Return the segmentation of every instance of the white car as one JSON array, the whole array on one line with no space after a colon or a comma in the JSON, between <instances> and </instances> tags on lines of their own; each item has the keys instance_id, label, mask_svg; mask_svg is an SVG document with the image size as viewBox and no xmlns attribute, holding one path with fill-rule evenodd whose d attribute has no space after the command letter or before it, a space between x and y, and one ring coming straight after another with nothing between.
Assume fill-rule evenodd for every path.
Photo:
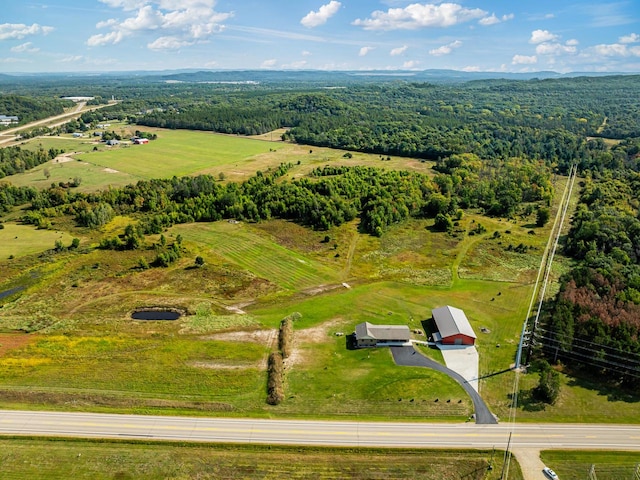
<instances>
[{"instance_id":1,"label":"white car","mask_svg":"<svg viewBox=\"0 0 640 480\"><path fill-rule=\"evenodd\" d=\"M559 478L555 472L551 469L547 467L546 466L543 470L543 472L549 479L554 480L558 480Z\"/></svg>"}]
</instances>

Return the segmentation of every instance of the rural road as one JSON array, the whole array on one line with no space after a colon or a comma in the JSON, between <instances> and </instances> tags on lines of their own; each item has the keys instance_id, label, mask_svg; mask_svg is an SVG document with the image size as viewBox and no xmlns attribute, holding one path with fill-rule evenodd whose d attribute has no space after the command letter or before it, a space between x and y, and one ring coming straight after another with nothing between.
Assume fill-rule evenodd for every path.
<instances>
[{"instance_id":1,"label":"rural road","mask_svg":"<svg viewBox=\"0 0 640 480\"><path fill-rule=\"evenodd\" d=\"M506 448L511 425L447 424L284 420L209 418L50 412L37 412L0 410L0 435L23 435L92 438L146 439L203 442L313 445L399 447ZM627 450L640 451L640 426L561 424L517 424L511 442L511 448Z\"/></svg>"},{"instance_id":2,"label":"rural road","mask_svg":"<svg viewBox=\"0 0 640 480\"><path fill-rule=\"evenodd\" d=\"M497 424L496 419L478 393L460 374L421 354L412 347L390 347L395 363L404 366L416 366L430 368L440 372L444 373L459 383L471 398L474 406L477 424Z\"/></svg>"},{"instance_id":3,"label":"rural road","mask_svg":"<svg viewBox=\"0 0 640 480\"><path fill-rule=\"evenodd\" d=\"M98 105L85 109L86 105L86 102L80 102L74 109L66 113L50 117L19 126L4 130L0 130L0 144L12 142L17 140L19 136L19 132L38 126L47 126L51 128L54 128L67 122L73 118L77 118L86 111L90 111L112 105L113 103Z\"/></svg>"}]
</instances>

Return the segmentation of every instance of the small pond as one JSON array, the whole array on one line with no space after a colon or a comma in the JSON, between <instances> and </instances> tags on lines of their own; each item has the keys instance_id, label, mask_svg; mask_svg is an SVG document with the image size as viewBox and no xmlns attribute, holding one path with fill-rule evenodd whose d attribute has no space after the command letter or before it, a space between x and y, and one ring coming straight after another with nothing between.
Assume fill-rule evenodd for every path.
<instances>
[{"instance_id":1,"label":"small pond","mask_svg":"<svg viewBox=\"0 0 640 480\"><path fill-rule=\"evenodd\" d=\"M0 299L7 297L24 289L26 287L20 286L16 287L3 291L0 292Z\"/></svg>"},{"instance_id":2,"label":"small pond","mask_svg":"<svg viewBox=\"0 0 640 480\"><path fill-rule=\"evenodd\" d=\"M132 319L139 320L167 320L171 321L179 319L181 315L179 312L170 310L139 310L141 311L134 312L131 316Z\"/></svg>"}]
</instances>

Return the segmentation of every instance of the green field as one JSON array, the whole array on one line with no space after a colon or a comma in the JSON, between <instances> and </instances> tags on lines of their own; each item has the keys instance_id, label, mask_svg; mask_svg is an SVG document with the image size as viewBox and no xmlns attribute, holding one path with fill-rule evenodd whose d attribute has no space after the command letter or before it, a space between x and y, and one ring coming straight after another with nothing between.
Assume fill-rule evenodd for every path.
<instances>
[{"instance_id":1,"label":"green field","mask_svg":"<svg viewBox=\"0 0 640 480\"><path fill-rule=\"evenodd\" d=\"M70 478L98 480L212 479L229 478L257 479L274 478L313 479L372 479L376 478L395 479L450 480L462 478L494 480L500 477L502 453L495 452L492 472L486 472L493 452L471 450L463 451L404 449L391 450L377 449L344 449L268 446L219 445L194 445L167 443L70 440L56 439L51 440L14 438L0 440L3 479L66 479ZM517 480L522 478L518 466L512 463L510 479Z\"/></svg>"},{"instance_id":2,"label":"green field","mask_svg":"<svg viewBox=\"0 0 640 480\"><path fill-rule=\"evenodd\" d=\"M351 165L372 164L391 169L408 169L429 172L432 163L404 158L399 158L382 162L379 155L353 153L351 158L344 158L344 151L318 147L312 149L299 145L263 139L196 131L144 128L144 130L156 133L159 138L145 145L131 145L128 140L139 127L121 123L115 123L109 128L126 138L119 146L108 146L89 136L77 139L69 135L35 138L21 143L20 147L25 149L54 148L64 151L73 161L47 163L27 172L9 177L5 179L18 186L31 185L44 188L55 182L67 182L78 176L83 179L79 191L93 191L104 188L121 186L144 179L201 174L223 175L227 181L243 181L259 170L265 171L282 163L290 162L296 165L289 173L290 178L308 173L311 169L329 163L333 165ZM45 178L44 171L45 167L51 175L49 179Z\"/></svg>"},{"instance_id":3,"label":"green field","mask_svg":"<svg viewBox=\"0 0 640 480\"><path fill-rule=\"evenodd\" d=\"M562 480L580 480L590 478L596 478L600 480L635 480L640 473L640 453L634 452L597 452L575 451L541 451L541 457L544 463L551 466ZM596 477L588 476L593 466Z\"/></svg>"},{"instance_id":4,"label":"green field","mask_svg":"<svg viewBox=\"0 0 640 480\"><path fill-rule=\"evenodd\" d=\"M39 230L30 225L23 225L12 223L3 223L4 228L0 229L0 259L5 260L10 257L17 258L42 252L49 249L53 249L56 241L61 240L66 247L72 242L72 236L67 232L52 230Z\"/></svg>"}]
</instances>

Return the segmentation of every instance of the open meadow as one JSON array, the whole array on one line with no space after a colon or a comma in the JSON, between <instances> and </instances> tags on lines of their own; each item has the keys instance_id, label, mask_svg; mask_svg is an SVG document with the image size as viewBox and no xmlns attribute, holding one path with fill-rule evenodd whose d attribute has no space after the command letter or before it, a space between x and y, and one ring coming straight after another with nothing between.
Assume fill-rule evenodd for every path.
<instances>
[{"instance_id":1,"label":"open meadow","mask_svg":"<svg viewBox=\"0 0 640 480\"><path fill-rule=\"evenodd\" d=\"M138 180L200 174L210 174L228 181L244 181L259 170L265 171L282 163L291 163L296 166L287 174L291 178L303 176L314 168L328 164L335 165L374 165L391 169L407 169L429 173L432 163L394 156L390 161L377 155L354 152L345 157L345 151L319 147L310 148L306 146L258 138L251 138L197 131L160 129L145 127L144 130L158 135L157 139L145 145L132 145L129 139L139 127L115 122L108 130L113 130L125 139L119 145L109 146L97 140L88 131L86 137L74 138L70 135L37 137L20 143L21 148L34 150L54 148L66 152L62 157L23 173L11 177L11 182L17 186L30 185L40 188L48 187L52 182L67 182L79 176L82 180L79 190L87 192L134 183ZM44 174L45 168L50 173L49 179Z\"/></svg>"},{"instance_id":2,"label":"open meadow","mask_svg":"<svg viewBox=\"0 0 640 480\"><path fill-rule=\"evenodd\" d=\"M0 300L0 407L207 415L323 417L465 421L473 410L461 387L446 376L425 369L395 366L388 350L348 350L346 338L360 322L409 325L412 330L425 332L433 307L451 305L464 309L478 335L480 393L501 420L509 416L514 374L511 370L520 332L551 226L535 227L535 217L487 218L475 210L466 211L451 233L435 232L431 219L413 219L391 226L380 238L360 233L358 219L326 231L315 231L281 219L257 223L228 221L174 225L163 233L170 244L181 238L182 257L167 268L151 267L161 236L149 234L138 251L107 251L96 247L102 238L119 234L137 218L117 217L96 231L77 227L70 216L56 217L53 230L39 230L16 224L17 212L9 213L0 245L0 292L10 292ZM342 151L208 133L152 129L159 137L147 145L75 148L70 161L56 162L10 178L13 183L45 186L44 167L51 169L49 182L81 175L83 190L104 188L120 174L123 182L158 176L211 173L228 181L245 179L257 170L273 168L283 161L295 164L286 176L298 177L323 164L363 164L428 171L431 165L411 159L382 160L377 155L354 154L347 159ZM521 376L519 420L581 422L637 422L637 399L612 397L599 388L562 377L563 389L557 405L542 407L531 400L530 390L538 383L536 373ZM277 329L281 320L296 311L302 315L294 324L294 352L285 362L285 400L278 406L266 405L267 357L277 346ZM183 317L174 321L132 321L131 312L149 307L179 309ZM56 239L68 246L73 236L81 239L78 250L52 251ZM559 256L550 277L556 281L569 262ZM49 149L56 142L75 142L51 137L32 140ZM423 353L442 362L441 353L422 347ZM556 176L556 191L563 190L566 179ZM424 332L413 338L426 340Z\"/></svg>"}]
</instances>

